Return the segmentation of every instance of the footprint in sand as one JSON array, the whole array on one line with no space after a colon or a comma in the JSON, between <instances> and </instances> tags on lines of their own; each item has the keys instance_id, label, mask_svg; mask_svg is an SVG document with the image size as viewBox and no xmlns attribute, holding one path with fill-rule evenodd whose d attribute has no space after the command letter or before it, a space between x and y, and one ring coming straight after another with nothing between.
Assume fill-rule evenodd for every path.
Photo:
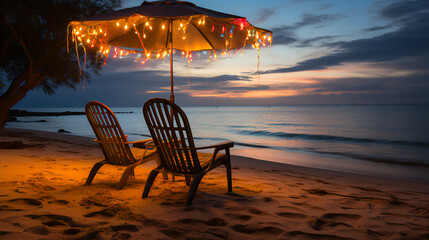
<instances>
[{"instance_id":1,"label":"footprint in sand","mask_svg":"<svg viewBox=\"0 0 429 240\"><path fill-rule=\"evenodd\" d=\"M283 230L277 227L269 226L249 225L235 225L231 227L234 231L247 234L255 234L266 235L267 239L270 237L275 236L277 236L284 232Z\"/></svg>"},{"instance_id":2,"label":"footprint in sand","mask_svg":"<svg viewBox=\"0 0 429 240\"><path fill-rule=\"evenodd\" d=\"M51 227L62 226L66 226L68 225L60 221L56 220L50 220L52 221L42 222L43 225Z\"/></svg>"},{"instance_id":3,"label":"footprint in sand","mask_svg":"<svg viewBox=\"0 0 429 240\"><path fill-rule=\"evenodd\" d=\"M229 213L225 213L226 216L237 219L247 221L251 219L252 217L253 216L243 214Z\"/></svg>"},{"instance_id":4,"label":"footprint in sand","mask_svg":"<svg viewBox=\"0 0 429 240\"><path fill-rule=\"evenodd\" d=\"M139 231L139 229L136 225L128 224L123 224L125 225L121 225L111 226L111 229L115 232L120 231L124 231L135 232Z\"/></svg>"},{"instance_id":5,"label":"footprint in sand","mask_svg":"<svg viewBox=\"0 0 429 240\"><path fill-rule=\"evenodd\" d=\"M81 232L81 230L77 228L69 228L62 231L63 235L75 235Z\"/></svg>"},{"instance_id":6,"label":"footprint in sand","mask_svg":"<svg viewBox=\"0 0 429 240\"><path fill-rule=\"evenodd\" d=\"M329 227L333 228L339 226L352 227L355 221L361 218L361 216L356 214L334 213L328 213L319 218L314 221L310 221L310 225L314 230L318 230L319 231L325 228Z\"/></svg>"},{"instance_id":7,"label":"footprint in sand","mask_svg":"<svg viewBox=\"0 0 429 240\"><path fill-rule=\"evenodd\" d=\"M64 200L54 200L53 203L61 205L67 205L69 202L70 201Z\"/></svg>"},{"instance_id":8,"label":"footprint in sand","mask_svg":"<svg viewBox=\"0 0 429 240\"><path fill-rule=\"evenodd\" d=\"M38 200L30 198L16 198L18 199L13 199L9 200L9 202L20 205L33 206L40 207L42 206L42 202Z\"/></svg>"},{"instance_id":9,"label":"footprint in sand","mask_svg":"<svg viewBox=\"0 0 429 240\"><path fill-rule=\"evenodd\" d=\"M283 212L281 213L277 213L277 215L287 218L296 219L302 219L307 218L307 215L300 213Z\"/></svg>"},{"instance_id":10,"label":"footprint in sand","mask_svg":"<svg viewBox=\"0 0 429 240\"><path fill-rule=\"evenodd\" d=\"M226 221L224 219L220 218L214 218L207 221L205 221L197 219L184 219L178 220L178 222L189 225L202 224L204 224L210 226L224 226L226 225Z\"/></svg>"},{"instance_id":11,"label":"footprint in sand","mask_svg":"<svg viewBox=\"0 0 429 240\"><path fill-rule=\"evenodd\" d=\"M41 225L36 225L38 226L31 227L27 229L24 230L24 232L28 232L39 235L48 235L49 233L49 231L45 226Z\"/></svg>"},{"instance_id":12,"label":"footprint in sand","mask_svg":"<svg viewBox=\"0 0 429 240\"><path fill-rule=\"evenodd\" d=\"M1 205L0 208L0 212L3 211L24 211L24 209L16 208L6 205Z\"/></svg>"},{"instance_id":13,"label":"footprint in sand","mask_svg":"<svg viewBox=\"0 0 429 240\"><path fill-rule=\"evenodd\" d=\"M306 239L326 240L351 240L355 238L347 238L334 235L324 234L318 234L310 233L299 231L291 231L286 233L282 236L289 238Z\"/></svg>"},{"instance_id":14,"label":"footprint in sand","mask_svg":"<svg viewBox=\"0 0 429 240\"><path fill-rule=\"evenodd\" d=\"M29 215L25 215L25 217L27 217L41 221L44 225L48 226L52 225L53 226L61 226L59 225L74 227L86 227L91 226L86 224L85 224L74 221L71 217L63 215L51 214L41 214L39 215L35 214L31 214Z\"/></svg>"},{"instance_id":15,"label":"footprint in sand","mask_svg":"<svg viewBox=\"0 0 429 240\"><path fill-rule=\"evenodd\" d=\"M174 239L184 238L187 235L183 232L171 229L160 229L162 230L158 230L167 236Z\"/></svg>"},{"instance_id":16,"label":"footprint in sand","mask_svg":"<svg viewBox=\"0 0 429 240\"><path fill-rule=\"evenodd\" d=\"M247 211L250 213L257 215L266 215L266 213L260 210L255 208L250 207L246 209L248 210Z\"/></svg>"}]
</instances>

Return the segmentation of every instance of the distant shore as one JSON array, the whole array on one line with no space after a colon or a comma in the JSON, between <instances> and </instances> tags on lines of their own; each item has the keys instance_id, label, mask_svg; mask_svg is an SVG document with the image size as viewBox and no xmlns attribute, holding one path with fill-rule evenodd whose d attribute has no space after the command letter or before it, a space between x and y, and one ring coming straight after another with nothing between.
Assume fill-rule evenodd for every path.
<instances>
[{"instance_id":1,"label":"distant shore","mask_svg":"<svg viewBox=\"0 0 429 240\"><path fill-rule=\"evenodd\" d=\"M62 116L81 115L85 115L85 112L75 111L54 112L33 112L25 110L21 110L11 109L9 112L9 116L12 117L18 117L37 116ZM115 112L115 114L128 113L134 113L131 111L127 112Z\"/></svg>"}]
</instances>

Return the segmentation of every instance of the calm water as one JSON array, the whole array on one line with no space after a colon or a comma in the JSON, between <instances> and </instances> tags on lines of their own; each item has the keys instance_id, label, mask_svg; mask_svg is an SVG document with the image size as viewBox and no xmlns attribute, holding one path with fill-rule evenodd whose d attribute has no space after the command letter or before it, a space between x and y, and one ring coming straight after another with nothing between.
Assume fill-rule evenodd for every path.
<instances>
[{"instance_id":1,"label":"calm water","mask_svg":"<svg viewBox=\"0 0 429 240\"><path fill-rule=\"evenodd\" d=\"M301 165L354 172L429 180L429 105L341 105L339 106L283 106L261 107L188 107L183 108L190 120L193 132L200 146L226 140L232 140L236 142L235 153L252 157L257 151L257 158ZM57 117L24 117L18 118L21 122L8 123L7 127L22 128L56 132L60 127L73 133L70 134L92 137L94 136L85 116L61 116ZM118 113L117 117L131 141L148 137L149 133L142 116L141 108L111 108L116 112L127 112L132 111L134 113ZM314 155L314 161L289 161L287 157L293 152ZM59 108L26 109L32 111L83 111L83 108ZM42 119L49 122L34 122Z\"/></svg>"}]
</instances>

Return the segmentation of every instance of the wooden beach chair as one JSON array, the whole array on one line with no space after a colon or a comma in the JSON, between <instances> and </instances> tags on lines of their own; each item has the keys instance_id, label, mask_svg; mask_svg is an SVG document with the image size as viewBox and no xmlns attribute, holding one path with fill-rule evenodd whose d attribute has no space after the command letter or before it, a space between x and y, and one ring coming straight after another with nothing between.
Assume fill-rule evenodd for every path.
<instances>
[{"instance_id":1,"label":"wooden beach chair","mask_svg":"<svg viewBox=\"0 0 429 240\"><path fill-rule=\"evenodd\" d=\"M143 108L143 114L153 140L152 144L156 149L159 155L161 165L151 171L146 182L142 197L143 198L147 197L154 181L159 172L185 176L187 184L192 177L192 179L186 205L192 204L193 199L201 180L206 173L215 168L221 165L225 165L227 176L228 192L232 191L231 165L230 156L230 148L234 147L234 142L228 141L214 145L203 147L195 147L192 132L187 117L181 108L177 105L165 99L159 98L153 98L146 102ZM213 154L196 152L197 150L208 149L213 148ZM218 152L222 150L226 150L223 155Z\"/></svg>"},{"instance_id":2,"label":"wooden beach chair","mask_svg":"<svg viewBox=\"0 0 429 240\"><path fill-rule=\"evenodd\" d=\"M89 122L97 138L93 140L99 143L104 154L105 159L95 164L92 168L86 181L86 185L90 185L99 169L105 164L109 164L119 166L126 166L117 188L121 190L124 186L130 175L134 177L134 169L139 165L154 159L153 156L157 153L154 151L149 151L145 150L144 154L140 160L136 160L130 149L130 144L144 144L152 139L128 142L127 137L123 132L115 115L107 106L99 102L91 101L86 104L85 112Z\"/></svg>"}]
</instances>

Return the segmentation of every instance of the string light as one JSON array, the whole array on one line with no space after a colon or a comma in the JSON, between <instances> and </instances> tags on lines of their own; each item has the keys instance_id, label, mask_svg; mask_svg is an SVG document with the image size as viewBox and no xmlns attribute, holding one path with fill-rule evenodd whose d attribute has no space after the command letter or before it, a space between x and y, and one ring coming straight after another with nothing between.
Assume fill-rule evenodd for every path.
<instances>
[{"instance_id":1,"label":"string light","mask_svg":"<svg viewBox=\"0 0 429 240\"><path fill-rule=\"evenodd\" d=\"M241 49L236 47L237 42L232 37L244 40L242 49L243 53L247 44L258 50L258 73L259 71L259 56L260 46L265 47L269 42L271 50L272 38L272 33L259 29L255 28L244 19L239 19L231 25L227 25L227 23L217 24L213 21L211 32L215 32L217 27L221 37L226 37L224 41L224 49L221 49L219 53L222 56L228 55L228 61L231 54L232 48L236 48L234 55ZM108 43L107 32L107 23L103 23L105 27L104 30L101 24L89 26L79 24L72 26L72 41L76 42L76 49L79 46L85 47L84 44L93 48L98 48L97 57L104 57L104 65L108 57L110 45ZM149 20L145 21L142 30L138 31L136 27L137 20L136 17L130 17L128 22L125 19L124 29L128 31L128 24L132 25L141 42L143 51L125 49L123 48L114 47L113 52L113 58L125 56L131 53L138 53L139 57L134 61L144 64L150 59L152 55L159 59L164 59L167 55L172 54L170 50L160 49L149 51L144 47L140 32L143 36L143 40L151 36L145 33L146 27L152 30L157 27L165 31L166 27L165 20L159 25L152 26ZM205 25L205 14L197 20L190 17L187 19L179 20L179 30L181 34L180 39L187 40L187 33L186 31L188 24L192 24ZM188 59L188 64L193 61L193 54L189 51L182 51L182 57ZM235 26L241 30L246 30L248 34L234 36ZM218 61L217 51L213 49L213 60ZM116 26L121 27L120 23L124 19L116 20ZM208 62L212 57L211 51L208 51ZM203 54L207 54L207 51L203 51ZM144 60L142 56L146 56ZM200 56L199 51L197 56ZM141 15L139 19L143 17Z\"/></svg>"}]
</instances>

